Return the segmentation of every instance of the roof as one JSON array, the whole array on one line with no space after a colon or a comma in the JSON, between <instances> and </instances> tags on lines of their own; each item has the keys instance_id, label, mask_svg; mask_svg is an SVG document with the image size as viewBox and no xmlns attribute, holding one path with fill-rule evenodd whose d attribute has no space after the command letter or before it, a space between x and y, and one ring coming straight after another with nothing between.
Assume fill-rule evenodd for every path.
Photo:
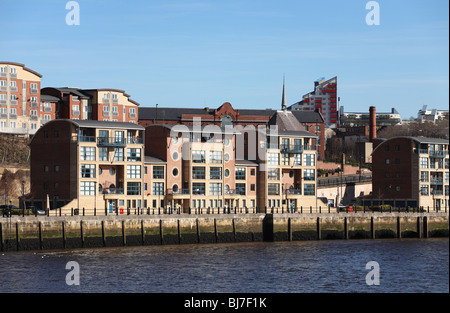
<instances>
[{"instance_id":1,"label":"roof","mask_svg":"<svg viewBox=\"0 0 450 313\"><path fill-rule=\"evenodd\" d=\"M157 107L139 107L139 120L151 120L155 119L162 120L170 120L181 121L181 115L193 115L197 114L200 116L205 115L209 115L213 116L215 109L195 108L173 108L163 107L165 108ZM292 111L294 115L300 123L323 123L324 121L323 117L318 112L312 111ZM239 116L258 116L270 118L277 112L277 110L267 109L239 109Z\"/></svg>"},{"instance_id":2,"label":"roof","mask_svg":"<svg viewBox=\"0 0 450 313\"><path fill-rule=\"evenodd\" d=\"M200 126L192 125L172 124L153 124L146 126L146 128L151 127L163 127L168 129L172 131L181 132L187 131L189 132L202 133L206 135L209 134L239 134L241 133L230 125L230 126L221 127L216 125L210 125Z\"/></svg>"},{"instance_id":3,"label":"roof","mask_svg":"<svg viewBox=\"0 0 450 313\"><path fill-rule=\"evenodd\" d=\"M278 111L273 115L269 121L268 125L277 125L279 130L284 131L305 131L305 128L300 123L297 119L292 112L293 111L281 110L283 111Z\"/></svg>"},{"instance_id":4,"label":"roof","mask_svg":"<svg viewBox=\"0 0 450 313\"><path fill-rule=\"evenodd\" d=\"M164 160L154 156L149 155L145 155L144 158L144 163L162 164L166 164L168 163Z\"/></svg>"},{"instance_id":5,"label":"roof","mask_svg":"<svg viewBox=\"0 0 450 313\"><path fill-rule=\"evenodd\" d=\"M81 89L73 87L46 87L42 89L49 88L54 89L59 91L62 93L74 94L75 95L83 99L88 99L92 98L90 96L83 93L82 93Z\"/></svg>"},{"instance_id":6,"label":"roof","mask_svg":"<svg viewBox=\"0 0 450 313\"><path fill-rule=\"evenodd\" d=\"M23 67L23 69L39 77L40 78L42 78L42 75L26 67L25 66L25 65L21 63L11 62L4 61L0 61L0 64L11 65Z\"/></svg>"},{"instance_id":7,"label":"roof","mask_svg":"<svg viewBox=\"0 0 450 313\"><path fill-rule=\"evenodd\" d=\"M235 165L240 166L258 166L258 163L256 161L246 160L235 160Z\"/></svg>"},{"instance_id":8,"label":"roof","mask_svg":"<svg viewBox=\"0 0 450 313\"><path fill-rule=\"evenodd\" d=\"M403 138L404 139L408 139L416 142L420 144L438 144L449 145L449 140L445 139L437 138L431 138L420 136L416 137L410 136L395 136L397 137L385 138L375 138L378 140L382 141L376 147L373 151L372 156L378 148L384 144L389 141L395 139Z\"/></svg>"},{"instance_id":9,"label":"roof","mask_svg":"<svg viewBox=\"0 0 450 313\"><path fill-rule=\"evenodd\" d=\"M41 94L41 101L46 102L56 102L60 100L59 98L49 95Z\"/></svg>"},{"instance_id":10,"label":"roof","mask_svg":"<svg viewBox=\"0 0 450 313\"><path fill-rule=\"evenodd\" d=\"M101 128L122 129L126 129L145 130L145 128L144 127L133 123L121 122L104 121L90 120L66 120L73 123L79 127L90 128Z\"/></svg>"}]
</instances>

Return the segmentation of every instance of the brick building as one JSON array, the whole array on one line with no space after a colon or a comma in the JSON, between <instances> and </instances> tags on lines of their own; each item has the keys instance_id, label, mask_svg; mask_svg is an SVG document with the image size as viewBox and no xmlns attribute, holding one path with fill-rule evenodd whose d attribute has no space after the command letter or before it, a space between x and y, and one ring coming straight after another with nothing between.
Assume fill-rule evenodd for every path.
<instances>
[{"instance_id":1,"label":"brick building","mask_svg":"<svg viewBox=\"0 0 450 313\"><path fill-rule=\"evenodd\" d=\"M33 135L41 125L41 121L45 120L54 113L52 106L46 106L47 102L41 103L40 90L41 79L42 75L24 66L24 64L12 62L4 62L0 61L0 133L6 133L20 135Z\"/></svg>"},{"instance_id":2,"label":"brick building","mask_svg":"<svg viewBox=\"0 0 450 313\"><path fill-rule=\"evenodd\" d=\"M56 87L46 87L41 90L42 95L50 96L58 99L56 106L56 118L64 119L83 120L91 120L138 123L138 109L139 103L131 99L129 94L122 90L116 89L82 89L70 87L54 88Z\"/></svg>"},{"instance_id":3,"label":"brick building","mask_svg":"<svg viewBox=\"0 0 450 313\"><path fill-rule=\"evenodd\" d=\"M211 125L224 126L228 125L245 127L248 126L267 126L270 120L277 110L267 109L234 109L230 103L226 102L216 109L207 107L205 108L182 108L152 107L139 107L139 124L145 127L152 124L183 125L193 125L195 119L199 119L202 126L207 125ZM323 116L317 111L292 111L293 115L297 118L298 122L309 132L317 136L317 142L316 142L319 159L323 160L325 156L325 126Z\"/></svg>"},{"instance_id":4,"label":"brick building","mask_svg":"<svg viewBox=\"0 0 450 313\"><path fill-rule=\"evenodd\" d=\"M378 144L372 154L372 175L373 193L371 199L366 199L365 202L368 206L371 202L377 204L389 204L396 207L424 207L436 211L449 206L449 140L420 137L395 137L388 139L378 139Z\"/></svg>"}]
</instances>

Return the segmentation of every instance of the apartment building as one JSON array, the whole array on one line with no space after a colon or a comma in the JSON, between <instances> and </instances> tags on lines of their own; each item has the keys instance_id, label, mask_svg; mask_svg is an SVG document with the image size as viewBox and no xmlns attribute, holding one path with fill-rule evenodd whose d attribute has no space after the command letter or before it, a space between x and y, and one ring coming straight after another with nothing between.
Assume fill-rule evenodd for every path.
<instances>
[{"instance_id":1,"label":"apartment building","mask_svg":"<svg viewBox=\"0 0 450 313\"><path fill-rule=\"evenodd\" d=\"M340 127L358 127L369 126L370 122L370 112L344 112L344 108L345 107L341 106L340 111ZM376 112L376 123L379 127L393 125L402 124L402 120L401 116L398 111L393 107L390 112Z\"/></svg>"},{"instance_id":2,"label":"apartment building","mask_svg":"<svg viewBox=\"0 0 450 313\"><path fill-rule=\"evenodd\" d=\"M253 126L255 127L262 126L266 127L272 117L277 111L272 109L241 109L233 108L230 102L226 102L217 108L185 108L149 107L139 107L139 124L145 127L149 125L157 124L180 125L193 125L195 119L199 120L202 126L211 125L223 126L230 125L237 127L242 126L242 127ZM318 111L292 111L297 120L306 130L314 134L318 137L317 146L318 155L319 159L323 160L325 156L325 125L323 115Z\"/></svg>"},{"instance_id":3,"label":"apartment building","mask_svg":"<svg viewBox=\"0 0 450 313\"><path fill-rule=\"evenodd\" d=\"M122 90L116 89L83 89L71 87L63 87L59 88L53 87L46 87L41 90L41 94L54 97L58 99L56 106L56 118L79 120L93 120L102 121L125 122L138 124L138 109L139 103L131 99L129 94Z\"/></svg>"},{"instance_id":4,"label":"apartment building","mask_svg":"<svg viewBox=\"0 0 450 313\"><path fill-rule=\"evenodd\" d=\"M421 122L425 122L426 121L430 122L435 123L438 121L445 120L449 120L449 110L428 109L428 105L424 105L422 109L418 111L417 120Z\"/></svg>"},{"instance_id":5,"label":"apartment building","mask_svg":"<svg viewBox=\"0 0 450 313\"><path fill-rule=\"evenodd\" d=\"M33 135L40 126L42 121L47 115L52 114L51 107L43 107L41 102L40 89L41 79L42 75L28 68L23 64L12 62L4 62L0 61L0 133L6 133L18 135Z\"/></svg>"},{"instance_id":6,"label":"apartment building","mask_svg":"<svg viewBox=\"0 0 450 313\"><path fill-rule=\"evenodd\" d=\"M374 150L372 155L373 171L373 193L371 199L366 199L364 204L389 204L396 207L423 207L435 211L441 210L449 207L449 140L420 137L395 137L382 141Z\"/></svg>"},{"instance_id":7,"label":"apartment building","mask_svg":"<svg viewBox=\"0 0 450 313\"><path fill-rule=\"evenodd\" d=\"M337 76L327 80L324 78L317 79L314 83L314 90L302 96L302 100L288 107L288 110L295 111L312 111L319 110L323 117L325 122L325 126L328 127L334 124L338 126L339 120L339 105L337 95Z\"/></svg>"},{"instance_id":8,"label":"apartment building","mask_svg":"<svg viewBox=\"0 0 450 313\"><path fill-rule=\"evenodd\" d=\"M86 214L93 214L94 207L98 214L114 213L125 208L135 208L144 207L144 169L143 144L144 128L132 123L59 119L48 122L37 131L30 144L31 150L31 192L26 199L28 205L32 205L43 208L63 208L63 214L70 214L70 208L87 209Z\"/></svg>"}]
</instances>

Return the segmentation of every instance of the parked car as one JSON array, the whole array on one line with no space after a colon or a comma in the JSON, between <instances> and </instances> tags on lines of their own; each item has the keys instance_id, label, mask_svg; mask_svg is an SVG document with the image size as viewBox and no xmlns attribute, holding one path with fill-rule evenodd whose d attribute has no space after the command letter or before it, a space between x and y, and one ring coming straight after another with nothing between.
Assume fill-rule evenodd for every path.
<instances>
[{"instance_id":1,"label":"parked car","mask_svg":"<svg viewBox=\"0 0 450 313\"><path fill-rule=\"evenodd\" d=\"M0 205L0 210L3 216L10 216L15 213L17 214L18 210L19 210L16 206L12 205Z\"/></svg>"},{"instance_id":2,"label":"parked car","mask_svg":"<svg viewBox=\"0 0 450 313\"><path fill-rule=\"evenodd\" d=\"M30 206L27 208L31 210L33 214L40 215L45 215L46 213L44 209L38 208L34 206Z\"/></svg>"}]
</instances>

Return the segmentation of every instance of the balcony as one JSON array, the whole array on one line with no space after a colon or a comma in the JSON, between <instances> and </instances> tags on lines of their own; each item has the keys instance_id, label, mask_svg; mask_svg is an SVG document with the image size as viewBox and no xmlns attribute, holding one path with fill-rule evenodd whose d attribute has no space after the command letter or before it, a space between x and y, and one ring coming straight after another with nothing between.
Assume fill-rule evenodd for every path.
<instances>
[{"instance_id":1,"label":"balcony","mask_svg":"<svg viewBox=\"0 0 450 313\"><path fill-rule=\"evenodd\" d=\"M282 153L302 153L303 151L303 146L301 145L283 145L282 143L280 151Z\"/></svg>"},{"instance_id":2,"label":"balcony","mask_svg":"<svg viewBox=\"0 0 450 313\"><path fill-rule=\"evenodd\" d=\"M129 118L131 119L135 119L136 117L136 113L129 113Z\"/></svg>"},{"instance_id":3,"label":"balcony","mask_svg":"<svg viewBox=\"0 0 450 313\"><path fill-rule=\"evenodd\" d=\"M95 137L91 136L79 136L79 137L78 141L81 142L95 142Z\"/></svg>"},{"instance_id":4,"label":"balcony","mask_svg":"<svg viewBox=\"0 0 450 313\"><path fill-rule=\"evenodd\" d=\"M109 104L109 98L102 98L102 104Z\"/></svg>"},{"instance_id":5,"label":"balcony","mask_svg":"<svg viewBox=\"0 0 450 313\"><path fill-rule=\"evenodd\" d=\"M98 138L97 139L97 145L100 147L124 147L126 146L126 142L125 138L105 137L100 137Z\"/></svg>"},{"instance_id":6,"label":"balcony","mask_svg":"<svg viewBox=\"0 0 450 313\"><path fill-rule=\"evenodd\" d=\"M167 189L167 195L170 196L175 196L178 198L189 198L190 194L189 189L175 189L177 190L171 189Z\"/></svg>"},{"instance_id":7,"label":"balcony","mask_svg":"<svg viewBox=\"0 0 450 313\"><path fill-rule=\"evenodd\" d=\"M30 90L31 95L32 94L38 94L38 89L32 88Z\"/></svg>"},{"instance_id":8,"label":"balcony","mask_svg":"<svg viewBox=\"0 0 450 313\"><path fill-rule=\"evenodd\" d=\"M301 189L288 189L287 191L286 189L286 194L289 195L300 195L302 194Z\"/></svg>"},{"instance_id":9,"label":"balcony","mask_svg":"<svg viewBox=\"0 0 450 313\"><path fill-rule=\"evenodd\" d=\"M47 112L52 112L52 108L47 106L44 106L43 111L49 113Z\"/></svg>"},{"instance_id":10,"label":"balcony","mask_svg":"<svg viewBox=\"0 0 450 313\"><path fill-rule=\"evenodd\" d=\"M437 158L444 158L448 155L448 151L440 150L430 150L429 153L430 157Z\"/></svg>"},{"instance_id":11,"label":"balcony","mask_svg":"<svg viewBox=\"0 0 450 313\"><path fill-rule=\"evenodd\" d=\"M39 107L39 105L37 101L30 101L30 106L31 108L35 108Z\"/></svg>"},{"instance_id":12,"label":"balcony","mask_svg":"<svg viewBox=\"0 0 450 313\"><path fill-rule=\"evenodd\" d=\"M80 116L80 114L81 114L79 110L73 110L72 112L72 116Z\"/></svg>"},{"instance_id":13,"label":"balcony","mask_svg":"<svg viewBox=\"0 0 450 313\"><path fill-rule=\"evenodd\" d=\"M430 184L433 185L443 185L443 178L441 177L432 177L430 181Z\"/></svg>"}]
</instances>

